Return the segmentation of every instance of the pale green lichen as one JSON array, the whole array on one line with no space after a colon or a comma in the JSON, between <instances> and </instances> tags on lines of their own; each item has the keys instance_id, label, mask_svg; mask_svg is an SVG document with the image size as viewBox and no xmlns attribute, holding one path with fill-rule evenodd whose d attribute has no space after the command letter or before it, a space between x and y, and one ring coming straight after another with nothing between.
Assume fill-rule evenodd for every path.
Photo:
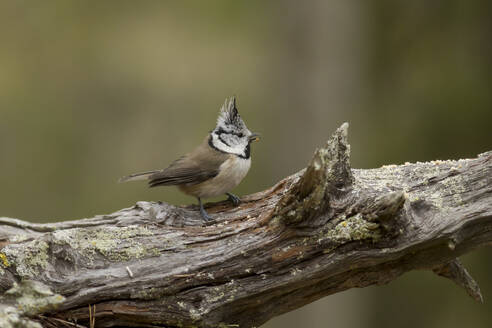
<instances>
[{"instance_id":1,"label":"pale green lichen","mask_svg":"<svg viewBox=\"0 0 492 328\"><path fill-rule=\"evenodd\" d=\"M445 188L444 187L443 192L447 195L451 195L453 201L455 206L459 206L463 205L463 200L461 196L466 190L465 186L465 182L462 175L455 175L445 179L441 182Z\"/></svg>"},{"instance_id":2,"label":"pale green lichen","mask_svg":"<svg viewBox=\"0 0 492 328\"><path fill-rule=\"evenodd\" d=\"M29 237L27 234L18 234L16 235L15 235L10 238L10 242L12 242L17 243L22 242L30 238Z\"/></svg>"},{"instance_id":3,"label":"pale green lichen","mask_svg":"<svg viewBox=\"0 0 492 328\"><path fill-rule=\"evenodd\" d=\"M409 201L414 202L424 200L444 214L454 207L462 206L464 202L461 195L466 191L466 182L460 174L445 177L441 180L437 181L435 188L430 188L426 190L409 192ZM431 179L436 177L458 169L462 165L460 164L456 167L439 168L438 164L420 163L427 169L416 170L418 179L422 180L424 184L427 184ZM448 162L442 162L449 164Z\"/></svg>"},{"instance_id":4,"label":"pale green lichen","mask_svg":"<svg viewBox=\"0 0 492 328\"><path fill-rule=\"evenodd\" d=\"M444 216L449 211L464 204L462 196L466 189L467 182L463 179L463 175L459 174L468 160L446 161L436 161L421 163L408 163L398 166L392 165L370 170L355 170L356 174L357 184L365 186L380 192L385 192L389 191L387 186L391 185L393 189L396 188L406 192L411 203L424 201L429 205L433 206ZM482 179L482 182L478 181L476 183L488 183ZM424 186L423 188L414 188L419 185Z\"/></svg>"},{"instance_id":5,"label":"pale green lichen","mask_svg":"<svg viewBox=\"0 0 492 328\"><path fill-rule=\"evenodd\" d=\"M153 232L147 228L134 225L126 227L109 227L93 229L82 228L66 230L61 230L53 232L53 243L61 245L68 245L79 252L88 259L89 264L93 262L94 258L97 253L112 261L125 261L159 255L159 250L155 248L147 246L137 241L135 237L153 235Z\"/></svg>"},{"instance_id":6,"label":"pale green lichen","mask_svg":"<svg viewBox=\"0 0 492 328\"><path fill-rule=\"evenodd\" d=\"M14 282L14 286L5 293L8 295L16 295L17 307L23 314L30 316L40 313L42 313L55 308L60 304L65 301L64 297L58 294L53 293L49 288L49 287L39 282L30 280L24 280L18 284Z\"/></svg>"},{"instance_id":7,"label":"pale green lichen","mask_svg":"<svg viewBox=\"0 0 492 328\"><path fill-rule=\"evenodd\" d=\"M48 263L48 252L49 246L45 241L39 240L34 240L29 242L18 244L9 244L3 248L3 253L6 255L7 261L10 265L14 265L17 272L22 278L32 278L36 276L45 269Z\"/></svg>"},{"instance_id":8,"label":"pale green lichen","mask_svg":"<svg viewBox=\"0 0 492 328\"><path fill-rule=\"evenodd\" d=\"M39 323L29 320L28 317L41 313L52 310L65 301L64 297L58 294L53 293L48 287L40 282L29 280L24 280L19 283L14 283L13 287L5 292L5 299L13 298L15 305L11 306L0 307L0 327L5 328L15 328L19 327L28 328L39 328L43 327Z\"/></svg>"},{"instance_id":9,"label":"pale green lichen","mask_svg":"<svg viewBox=\"0 0 492 328\"><path fill-rule=\"evenodd\" d=\"M228 283L212 288L210 293L205 297L204 301L201 306L197 309L193 309L190 313L194 321L200 320L202 316L208 312L211 308L212 304L219 302L225 299L227 303L228 302L232 302L236 297L240 289L239 285L236 281L232 279Z\"/></svg>"},{"instance_id":10,"label":"pale green lichen","mask_svg":"<svg viewBox=\"0 0 492 328\"><path fill-rule=\"evenodd\" d=\"M339 223L332 232L335 239L342 240L350 240L355 241L368 239L377 242L381 238L381 234L379 230L379 224L373 222L369 222L363 218L361 214L357 214Z\"/></svg>"},{"instance_id":11,"label":"pale green lichen","mask_svg":"<svg viewBox=\"0 0 492 328\"><path fill-rule=\"evenodd\" d=\"M0 327L5 328L44 328L38 323L23 317L19 311L19 310L11 306L0 308Z\"/></svg>"},{"instance_id":12,"label":"pale green lichen","mask_svg":"<svg viewBox=\"0 0 492 328\"><path fill-rule=\"evenodd\" d=\"M212 288L213 294L207 297L207 302L210 303L214 303L219 301L225 297L226 295L226 294L223 289L224 288L216 287Z\"/></svg>"},{"instance_id":13,"label":"pale green lichen","mask_svg":"<svg viewBox=\"0 0 492 328\"><path fill-rule=\"evenodd\" d=\"M357 214L348 218L342 217L335 220L338 222L335 227L321 233L318 237L317 243L332 242L330 247L324 251L328 252L334 249L338 245L345 242L354 241L369 240L375 243L379 241L381 237L381 234L378 223L370 222L365 219L361 214Z\"/></svg>"},{"instance_id":14,"label":"pale green lichen","mask_svg":"<svg viewBox=\"0 0 492 328\"><path fill-rule=\"evenodd\" d=\"M190 317L193 321L197 321L201 319L201 313L199 312L200 311L194 308L191 308L189 311Z\"/></svg>"}]
</instances>

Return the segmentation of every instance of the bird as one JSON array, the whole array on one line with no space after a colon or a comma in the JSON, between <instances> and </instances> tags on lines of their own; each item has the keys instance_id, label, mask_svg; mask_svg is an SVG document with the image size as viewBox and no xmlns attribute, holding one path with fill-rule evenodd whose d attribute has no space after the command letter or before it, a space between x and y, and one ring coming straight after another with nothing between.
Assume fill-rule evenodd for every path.
<instances>
[{"instance_id":1,"label":"bird","mask_svg":"<svg viewBox=\"0 0 492 328\"><path fill-rule=\"evenodd\" d=\"M174 161L167 168L131 174L120 179L119 182L123 182L139 180L148 180L149 187L168 186L176 186L184 193L197 198L201 216L205 222L214 221L204 208L202 199L214 197L225 194L234 206L238 206L242 200L230 191L240 183L247 174L251 165L251 143L259 140L260 134L251 132L246 126L237 109L235 96L226 99L220 110L215 127L194 150Z\"/></svg>"}]
</instances>

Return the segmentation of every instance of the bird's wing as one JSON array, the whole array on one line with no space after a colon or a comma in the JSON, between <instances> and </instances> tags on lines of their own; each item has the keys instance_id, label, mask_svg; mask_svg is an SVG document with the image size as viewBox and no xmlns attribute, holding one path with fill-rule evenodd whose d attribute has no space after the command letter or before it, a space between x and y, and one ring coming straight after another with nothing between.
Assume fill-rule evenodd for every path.
<instances>
[{"instance_id":1,"label":"bird's wing","mask_svg":"<svg viewBox=\"0 0 492 328\"><path fill-rule=\"evenodd\" d=\"M181 184L193 185L198 184L214 177L219 174L220 165L231 156L230 155L219 152L205 144L203 144L192 152L175 161L167 168L149 176L149 183L150 187L171 185L183 185Z\"/></svg>"},{"instance_id":2,"label":"bird's wing","mask_svg":"<svg viewBox=\"0 0 492 328\"><path fill-rule=\"evenodd\" d=\"M207 170L195 165L180 166L176 165L172 165L160 172L154 174L149 177L149 183L150 187L172 185L180 185L185 184L192 185L200 183L205 181L214 177L219 173L218 168L215 170Z\"/></svg>"}]
</instances>

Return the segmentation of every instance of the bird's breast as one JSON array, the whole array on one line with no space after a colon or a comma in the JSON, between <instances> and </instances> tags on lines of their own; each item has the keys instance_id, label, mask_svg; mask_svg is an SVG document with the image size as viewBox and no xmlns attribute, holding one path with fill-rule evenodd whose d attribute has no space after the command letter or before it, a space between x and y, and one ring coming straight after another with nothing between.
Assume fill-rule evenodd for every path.
<instances>
[{"instance_id":1,"label":"bird's breast","mask_svg":"<svg viewBox=\"0 0 492 328\"><path fill-rule=\"evenodd\" d=\"M220 166L220 170L218 176L215 178L219 178L223 180L230 181L234 185L231 189L238 185L246 175L250 169L251 163L251 158L246 158L248 159L243 158L233 155Z\"/></svg>"},{"instance_id":2,"label":"bird's breast","mask_svg":"<svg viewBox=\"0 0 492 328\"><path fill-rule=\"evenodd\" d=\"M227 160L223 162L220 166L218 175L213 178L196 185L191 186L181 187L182 190L187 193L197 197L206 198L218 196L230 191L238 185L247 174L251 165L251 158L245 159L232 154Z\"/></svg>"}]
</instances>

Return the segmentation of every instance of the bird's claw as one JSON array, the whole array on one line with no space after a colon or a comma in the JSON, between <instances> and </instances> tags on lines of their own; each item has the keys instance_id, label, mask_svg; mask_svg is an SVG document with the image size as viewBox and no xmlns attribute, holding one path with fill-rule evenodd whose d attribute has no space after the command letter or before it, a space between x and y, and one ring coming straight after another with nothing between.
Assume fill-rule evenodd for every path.
<instances>
[{"instance_id":1,"label":"bird's claw","mask_svg":"<svg viewBox=\"0 0 492 328\"><path fill-rule=\"evenodd\" d=\"M231 201L234 206L238 206L241 202L240 198L237 196L231 193L226 193L227 197L228 195L228 200Z\"/></svg>"},{"instance_id":2,"label":"bird's claw","mask_svg":"<svg viewBox=\"0 0 492 328\"><path fill-rule=\"evenodd\" d=\"M203 207L200 208L200 213L202 217L204 220L205 221L210 222L208 221L213 221L212 217L205 211Z\"/></svg>"},{"instance_id":3,"label":"bird's claw","mask_svg":"<svg viewBox=\"0 0 492 328\"><path fill-rule=\"evenodd\" d=\"M203 204L200 198L198 198L199 204L199 210L202 217L204 221L208 224L210 224L214 222L214 221L210 215L208 214L204 208Z\"/></svg>"}]
</instances>

